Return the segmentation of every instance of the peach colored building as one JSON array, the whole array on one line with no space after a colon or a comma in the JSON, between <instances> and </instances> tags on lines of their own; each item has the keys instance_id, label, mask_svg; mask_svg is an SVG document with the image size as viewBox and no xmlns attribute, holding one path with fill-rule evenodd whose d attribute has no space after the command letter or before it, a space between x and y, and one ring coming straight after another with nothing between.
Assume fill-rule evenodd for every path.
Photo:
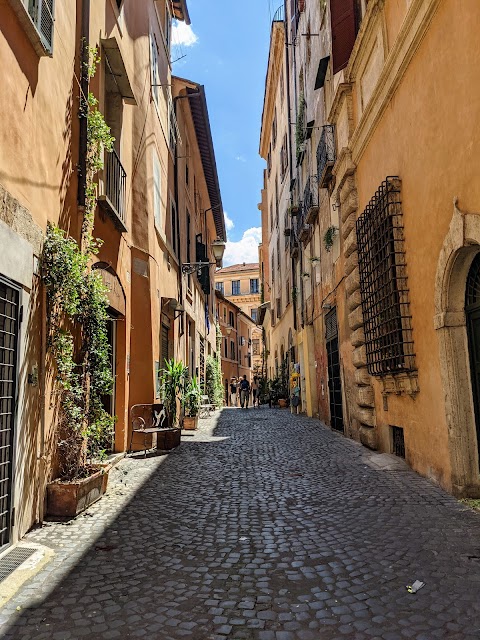
<instances>
[{"instance_id":1,"label":"peach colored building","mask_svg":"<svg viewBox=\"0 0 480 640\"><path fill-rule=\"evenodd\" d=\"M195 83L171 77L170 52L172 18L189 22L186 0L160 0L155 2L68 0L56 3L10 0L0 5L0 58L5 84L0 100L0 315L8 321L0 323L1 417L3 454L0 475L0 529L0 548L15 541L44 516L46 482L53 478L55 458L54 399L51 395L51 372L47 358L45 299L39 264L47 222L56 223L78 242L83 218L85 138L78 112L80 92L89 90L81 59L82 41L98 49L101 63L89 84L115 140L113 152L105 155L105 168L98 176L98 206L95 214L94 235L104 241L92 267L99 270L109 290L109 335L115 384L112 396L104 400L116 422L112 452L125 452L129 441L129 410L133 403L151 403L159 398L158 375L166 357L180 358L201 378L206 355L215 351L213 268L205 267L189 276L181 271L186 262L215 262L211 250L212 241L226 236L204 88Z\"/></svg>"},{"instance_id":2,"label":"peach colored building","mask_svg":"<svg viewBox=\"0 0 480 640\"><path fill-rule=\"evenodd\" d=\"M251 383L254 373L253 366L253 355L252 351L254 335L258 328L250 316L243 312L239 306L217 289L216 293L217 317L222 334L221 363L226 405L230 405L229 386L232 379L241 380L245 374Z\"/></svg>"},{"instance_id":3,"label":"peach colored building","mask_svg":"<svg viewBox=\"0 0 480 640\"><path fill-rule=\"evenodd\" d=\"M477 352L479 329L478 275L480 271L479 183L475 160L480 150L480 139L473 124L480 116L476 79L480 53L476 44L480 13L479 3L467 0L460 11L454 0L351 0L310 3L291 0L277 13L272 30L260 154L268 161L261 201L263 220L262 262L272 258L277 239L267 223L283 197L268 172L274 172L274 156L270 148L281 85L274 78L284 64L287 76L283 106L289 109L290 180L287 197L291 212L290 249L279 267L283 282L289 272L297 287L297 304L290 326L301 372L301 409L373 449L403 457L414 469L459 496L480 494L480 397ZM263 322L275 344L276 298L270 291L270 307ZM276 256L264 281L272 283ZM449 78L448 91L439 86L444 77Z\"/></svg>"},{"instance_id":4,"label":"peach colored building","mask_svg":"<svg viewBox=\"0 0 480 640\"><path fill-rule=\"evenodd\" d=\"M258 263L241 263L243 264L231 265L215 271L215 288L218 291L240 308L247 316L251 318L256 326L258 315L258 309L262 301L261 292L259 265ZM252 332L251 343L252 369L255 373L260 373L262 364L262 333L260 328L255 326Z\"/></svg>"}]
</instances>

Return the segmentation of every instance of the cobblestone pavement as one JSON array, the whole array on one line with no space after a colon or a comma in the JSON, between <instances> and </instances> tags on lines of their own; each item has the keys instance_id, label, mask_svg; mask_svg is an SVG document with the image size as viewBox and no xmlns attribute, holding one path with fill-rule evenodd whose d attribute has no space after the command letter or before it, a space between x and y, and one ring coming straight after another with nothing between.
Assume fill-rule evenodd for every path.
<instances>
[{"instance_id":1,"label":"cobblestone pavement","mask_svg":"<svg viewBox=\"0 0 480 640\"><path fill-rule=\"evenodd\" d=\"M167 456L125 459L114 469L108 495L72 524L51 524L30 533L25 540L54 548L55 558L0 611L1 638L14 640L121 639L125 638L215 640L329 640L345 638L394 640L406 638L419 640L480 638L480 517L410 470L375 463L384 459L307 418L291 416L286 410L250 409L246 411L228 409L203 425L193 438L184 437L181 447ZM415 595L408 594L406 587L419 578L427 585Z\"/></svg>"}]
</instances>

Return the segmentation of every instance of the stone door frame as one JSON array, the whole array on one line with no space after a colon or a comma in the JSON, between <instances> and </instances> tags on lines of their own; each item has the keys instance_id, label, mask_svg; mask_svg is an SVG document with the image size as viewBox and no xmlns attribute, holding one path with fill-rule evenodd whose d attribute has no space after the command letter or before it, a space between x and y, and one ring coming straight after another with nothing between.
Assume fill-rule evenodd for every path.
<instances>
[{"instance_id":1,"label":"stone door frame","mask_svg":"<svg viewBox=\"0 0 480 640\"><path fill-rule=\"evenodd\" d=\"M480 496L480 477L474 406L471 378L468 337L467 332L465 306L465 294L467 277L474 258L480 250L480 214L461 212L455 198L452 220L441 250L437 267L435 286L435 311L434 324L439 342L440 364L445 402L445 410L450 456L452 492L458 496Z\"/></svg>"}]
</instances>

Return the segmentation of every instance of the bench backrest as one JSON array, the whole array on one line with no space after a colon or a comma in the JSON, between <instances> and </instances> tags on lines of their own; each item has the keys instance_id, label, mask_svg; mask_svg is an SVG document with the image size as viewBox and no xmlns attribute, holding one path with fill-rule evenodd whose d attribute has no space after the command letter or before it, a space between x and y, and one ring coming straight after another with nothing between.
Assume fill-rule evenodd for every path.
<instances>
[{"instance_id":1,"label":"bench backrest","mask_svg":"<svg viewBox=\"0 0 480 640\"><path fill-rule=\"evenodd\" d=\"M141 404L132 406L130 413L131 424L134 429L145 428L159 428L168 427L168 421L164 405L160 403L155 403L151 404Z\"/></svg>"}]
</instances>

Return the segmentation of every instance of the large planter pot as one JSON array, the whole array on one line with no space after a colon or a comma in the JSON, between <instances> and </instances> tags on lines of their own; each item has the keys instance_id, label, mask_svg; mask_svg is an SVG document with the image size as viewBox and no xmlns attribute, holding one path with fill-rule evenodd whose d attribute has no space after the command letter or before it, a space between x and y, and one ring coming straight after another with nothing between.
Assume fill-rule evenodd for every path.
<instances>
[{"instance_id":1,"label":"large planter pot","mask_svg":"<svg viewBox=\"0 0 480 640\"><path fill-rule=\"evenodd\" d=\"M177 428L158 434L159 438L157 441L157 449L168 451L177 447L180 445L181 437L181 429Z\"/></svg>"},{"instance_id":2,"label":"large planter pot","mask_svg":"<svg viewBox=\"0 0 480 640\"><path fill-rule=\"evenodd\" d=\"M288 403L286 399L284 399L280 398L279 400L278 398L278 403L280 408L286 408Z\"/></svg>"},{"instance_id":3,"label":"large planter pot","mask_svg":"<svg viewBox=\"0 0 480 640\"><path fill-rule=\"evenodd\" d=\"M198 416L193 417L187 416L185 416L183 420L183 429L186 430L196 430L198 426Z\"/></svg>"},{"instance_id":4,"label":"large planter pot","mask_svg":"<svg viewBox=\"0 0 480 640\"><path fill-rule=\"evenodd\" d=\"M68 518L72 518L76 516L102 497L102 495L106 492L110 467L106 465L88 478L67 482L57 480L47 484L47 514L52 516Z\"/></svg>"}]
</instances>

